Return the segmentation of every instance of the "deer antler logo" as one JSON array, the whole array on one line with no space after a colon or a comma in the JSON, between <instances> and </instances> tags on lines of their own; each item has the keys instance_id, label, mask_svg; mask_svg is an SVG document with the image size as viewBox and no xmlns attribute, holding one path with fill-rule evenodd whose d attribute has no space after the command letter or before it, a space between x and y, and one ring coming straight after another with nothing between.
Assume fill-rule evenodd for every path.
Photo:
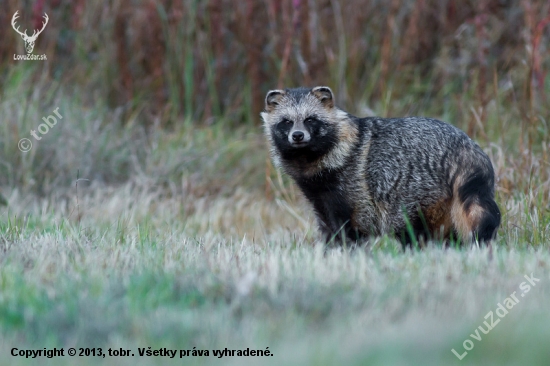
<instances>
[{"instance_id":1,"label":"deer antler logo","mask_svg":"<svg viewBox=\"0 0 550 366\"><path fill-rule=\"evenodd\" d=\"M12 16L12 21L11 23L13 28L17 33L21 35L25 43L25 48L28 54L32 53L34 48L35 42L39 34L43 31L47 24L49 19L46 12L43 17L46 20L43 23L42 29L39 31L34 30L33 34L30 36L27 35L27 29L23 32L19 32L19 25L16 29L16 20L18 17L18 11Z\"/></svg>"}]
</instances>

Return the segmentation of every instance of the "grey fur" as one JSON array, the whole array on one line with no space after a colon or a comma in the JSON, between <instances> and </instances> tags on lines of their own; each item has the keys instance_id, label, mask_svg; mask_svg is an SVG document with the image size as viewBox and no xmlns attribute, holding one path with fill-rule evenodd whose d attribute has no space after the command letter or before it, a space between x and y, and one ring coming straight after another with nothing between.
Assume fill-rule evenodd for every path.
<instances>
[{"instance_id":1,"label":"grey fur","mask_svg":"<svg viewBox=\"0 0 550 366\"><path fill-rule=\"evenodd\" d=\"M476 238L486 242L493 238L500 223L500 212L494 200L494 172L490 160L480 147L463 132L455 127L435 119L420 117L394 118L357 118L334 106L332 91L327 86L309 89L303 88L270 91L266 98L266 111L261 114L266 135L270 144L273 161L295 180L314 207L321 229L329 240L334 237L351 236L356 238L392 233L408 242L421 235L442 239L459 234L466 242ZM290 136L295 130L307 131L309 142L297 144Z\"/></svg>"}]
</instances>

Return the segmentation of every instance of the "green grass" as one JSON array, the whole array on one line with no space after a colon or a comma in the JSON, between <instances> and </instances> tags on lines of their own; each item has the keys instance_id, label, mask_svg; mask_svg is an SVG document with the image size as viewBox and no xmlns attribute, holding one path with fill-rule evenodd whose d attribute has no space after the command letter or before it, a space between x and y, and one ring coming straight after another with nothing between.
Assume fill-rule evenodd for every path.
<instances>
[{"instance_id":1,"label":"green grass","mask_svg":"<svg viewBox=\"0 0 550 366\"><path fill-rule=\"evenodd\" d=\"M137 223L119 220L105 229L58 224L47 230L25 227L10 237L1 235L2 265L0 269L0 326L3 342L2 359L6 365L17 363L7 355L10 348L91 347L132 349L137 356L137 347L214 350L218 349L269 348L274 357L255 359L229 358L229 364L308 364L313 365L412 364L427 365L460 364L450 349L462 350L462 343L484 321L483 317L519 287L525 273L541 279L493 330L482 338L462 362L469 364L544 364L549 354L543 340L549 336L547 304L550 299L550 255L547 249L509 250L505 248L449 250L432 247L419 251L396 252L397 243L391 241L351 252L334 250L325 255L321 245L300 244L293 246L281 235L260 239L227 239L213 234L190 238L178 223L151 224L145 229ZM136 357L123 363L141 364L162 363L152 359ZM43 227L60 220L53 215L44 215L37 225ZM192 360L191 364L214 364L220 360L211 356ZM55 359L56 364L80 364L82 358ZM105 358L103 364L121 364L119 358ZM99 198L104 205L112 202Z\"/></svg>"}]
</instances>

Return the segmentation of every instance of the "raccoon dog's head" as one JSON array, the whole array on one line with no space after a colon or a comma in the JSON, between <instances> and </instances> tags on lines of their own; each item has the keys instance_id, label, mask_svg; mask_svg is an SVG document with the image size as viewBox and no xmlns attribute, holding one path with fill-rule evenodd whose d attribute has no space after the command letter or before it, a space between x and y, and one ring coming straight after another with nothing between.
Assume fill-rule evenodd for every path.
<instances>
[{"instance_id":1,"label":"raccoon dog's head","mask_svg":"<svg viewBox=\"0 0 550 366\"><path fill-rule=\"evenodd\" d=\"M265 132L272 146L272 156L276 165L282 165L285 161L292 162L312 163L320 160L335 148L340 142L342 120L347 118L347 113L335 107L333 93L329 87L319 86L311 89L303 88L268 91L265 102L265 112L261 113L264 124Z\"/></svg>"}]
</instances>

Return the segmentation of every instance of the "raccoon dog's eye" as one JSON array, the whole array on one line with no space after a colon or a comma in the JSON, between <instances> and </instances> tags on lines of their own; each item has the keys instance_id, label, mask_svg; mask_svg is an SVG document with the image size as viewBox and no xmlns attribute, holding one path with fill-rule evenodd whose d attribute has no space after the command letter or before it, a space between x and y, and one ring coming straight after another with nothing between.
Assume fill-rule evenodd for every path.
<instances>
[{"instance_id":1,"label":"raccoon dog's eye","mask_svg":"<svg viewBox=\"0 0 550 366\"><path fill-rule=\"evenodd\" d=\"M307 117L304 121L304 123L309 123L314 122L314 119L310 117L308 119Z\"/></svg>"},{"instance_id":2,"label":"raccoon dog's eye","mask_svg":"<svg viewBox=\"0 0 550 366\"><path fill-rule=\"evenodd\" d=\"M281 122L281 123L289 125L294 123L292 121L287 119L283 119Z\"/></svg>"}]
</instances>

